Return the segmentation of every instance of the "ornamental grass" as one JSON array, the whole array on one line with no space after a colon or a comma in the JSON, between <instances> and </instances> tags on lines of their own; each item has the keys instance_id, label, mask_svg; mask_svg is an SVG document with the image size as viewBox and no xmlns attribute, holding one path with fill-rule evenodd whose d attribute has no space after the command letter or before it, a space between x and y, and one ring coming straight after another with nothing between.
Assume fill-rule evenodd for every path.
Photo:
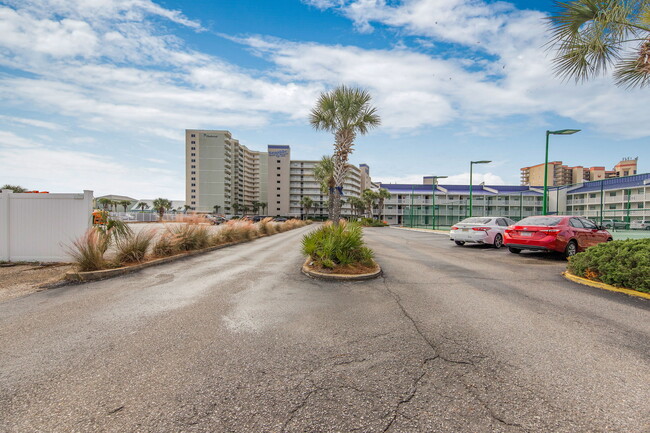
<instances>
[{"instance_id":1,"label":"ornamental grass","mask_svg":"<svg viewBox=\"0 0 650 433\"><path fill-rule=\"evenodd\" d=\"M326 224L304 236L302 240L302 249L303 253L309 256L316 264L328 269L332 269L337 267L355 265L374 266L373 258L374 254L372 250L365 246L361 226L355 223L346 223L342 221L337 227L332 224Z\"/></svg>"}]
</instances>

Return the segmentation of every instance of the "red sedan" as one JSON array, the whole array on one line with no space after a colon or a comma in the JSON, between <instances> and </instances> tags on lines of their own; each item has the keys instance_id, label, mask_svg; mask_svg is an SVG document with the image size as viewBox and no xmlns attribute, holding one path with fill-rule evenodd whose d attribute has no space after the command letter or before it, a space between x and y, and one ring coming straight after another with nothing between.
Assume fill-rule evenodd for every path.
<instances>
[{"instance_id":1,"label":"red sedan","mask_svg":"<svg viewBox=\"0 0 650 433\"><path fill-rule=\"evenodd\" d=\"M611 241L612 237L609 232L592 221L585 218L572 216L535 216L525 218L505 230L504 237L504 243L512 253L519 253L523 250L531 250L554 251L562 253L567 257L572 256L579 252L599 243Z\"/></svg>"}]
</instances>

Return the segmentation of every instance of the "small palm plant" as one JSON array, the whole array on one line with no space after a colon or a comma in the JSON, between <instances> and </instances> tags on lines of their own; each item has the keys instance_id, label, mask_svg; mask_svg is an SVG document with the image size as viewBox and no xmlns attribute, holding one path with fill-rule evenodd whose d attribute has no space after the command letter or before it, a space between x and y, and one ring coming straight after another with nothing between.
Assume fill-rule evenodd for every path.
<instances>
[{"instance_id":1,"label":"small palm plant","mask_svg":"<svg viewBox=\"0 0 650 433\"><path fill-rule=\"evenodd\" d=\"M646 0L577 0L573 1L556 1L557 12L549 18L552 29L552 36L549 45L558 49L554 60L556 73L561 77L574 78L578 81L584 81L605 72L610 66L614 66L614 78L617 85L629 87L643 87L650 84L650 2Z\"/></svg>"},{"instance_id":2,"label":"small palm plant","mask_svg":"<svg viewBox=\"0 0 650 433\"><path fill-rule=\"evenodd\" d=\"M334 173L334 193L331 201L332 213L330 217L334 224L338 226L341 213L341 196L343 192L343 184L348 168L348 159L353 150L354 141L358 133L364 135L372 128L380 125L381 121L376 109L370 105L371 97L367 91L361 89L344 86L340 86L329 92L322 93L316 105L312 110L310 116L310 124L317 130L325 130L333 133L335 138L333 159Z\"/></svg>"},{"instance_id":3,"label":"small palm plant","mask_svg":"<svg viewBox=\"0 0 650 433\"><path fill-rule=\"evenodd\" d=\"M153 201L153 208L157 211L159 215L159 219L162 221L165 211L169 210L172 206L172 205L171 201L165 198L158 198Z\"/></svg>"},{"instance_id":4,"label":"small palm plant","mask_svg":"<svg viewBox=\"0 0 650 433\"><path fill-rule=\"evenodd\" d=\"M384 220L384 203L386 199L390 199L391 195L389 191L388 190L384 188L380 188L378 192L377 193L379 212L379 216L381 220Z\"/></svg>"}]
</instances>

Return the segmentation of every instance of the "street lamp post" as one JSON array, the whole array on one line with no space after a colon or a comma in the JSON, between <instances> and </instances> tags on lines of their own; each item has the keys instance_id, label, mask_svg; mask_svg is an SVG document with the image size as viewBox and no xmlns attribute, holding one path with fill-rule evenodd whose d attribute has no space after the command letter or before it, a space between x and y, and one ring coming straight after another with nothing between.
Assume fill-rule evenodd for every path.
<instances>
[{"instance_id":1,"label":"street lamp post","mask_svg":"<svg viewBox=\"0 0 650 433\"><path fill-rule=\"evenodd\" d=\"M435 193L437 181L437 179L446 178L449 176L431 176L433 181L432 186L432 230L435 230Z\"/></svg>"},{"instance_id":2,"label":"street lamp post","mask_svg":"<svg viewBox=\"0 0 650 433\"><path fill-rule=\"evenodd\" d=\"M551 131L547 130L546 133L545 164L544 169L545 169L544 176L543 206L543 215L547 215L547 200L548 178L548 159L549 137L551 135L570 135L581 131L577 129L564 129L562 130Z\"/></svg>"},{"instance_id":3,"label":"street lamp post","mask_svg":"<svg viewBox=\"0 0 650 433\"><path fill-rule=\"evenodd\" d=\"M472 217L472 208L473 188L472 182L473 170L473 165L476 164L485 164L493 162L489 160L482 160L480 161L471 161L470 164L470 183L469 188L470 186L469 193L469 217Z\"/></svg>"}]
</instances>

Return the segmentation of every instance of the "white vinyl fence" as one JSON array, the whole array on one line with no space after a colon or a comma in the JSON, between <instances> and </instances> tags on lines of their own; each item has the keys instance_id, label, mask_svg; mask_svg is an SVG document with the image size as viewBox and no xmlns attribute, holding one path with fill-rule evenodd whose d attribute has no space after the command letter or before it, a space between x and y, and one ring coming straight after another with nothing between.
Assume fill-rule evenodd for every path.
<instances>
[{"instance_id":1,"label":"white vinyl fence","mask_svg":"<svg viewBox=\"0 0 650 433\"><path fill-rule=\"evenodd\" d=\"M0 197L0 261L21 261L66 262L72 260L66 253L66 248L77 238L83 235L92 224L93 192L85 190L83 194L33 193L14 193L10 190L2 190Z\"/></svg>"}]
</instances>

